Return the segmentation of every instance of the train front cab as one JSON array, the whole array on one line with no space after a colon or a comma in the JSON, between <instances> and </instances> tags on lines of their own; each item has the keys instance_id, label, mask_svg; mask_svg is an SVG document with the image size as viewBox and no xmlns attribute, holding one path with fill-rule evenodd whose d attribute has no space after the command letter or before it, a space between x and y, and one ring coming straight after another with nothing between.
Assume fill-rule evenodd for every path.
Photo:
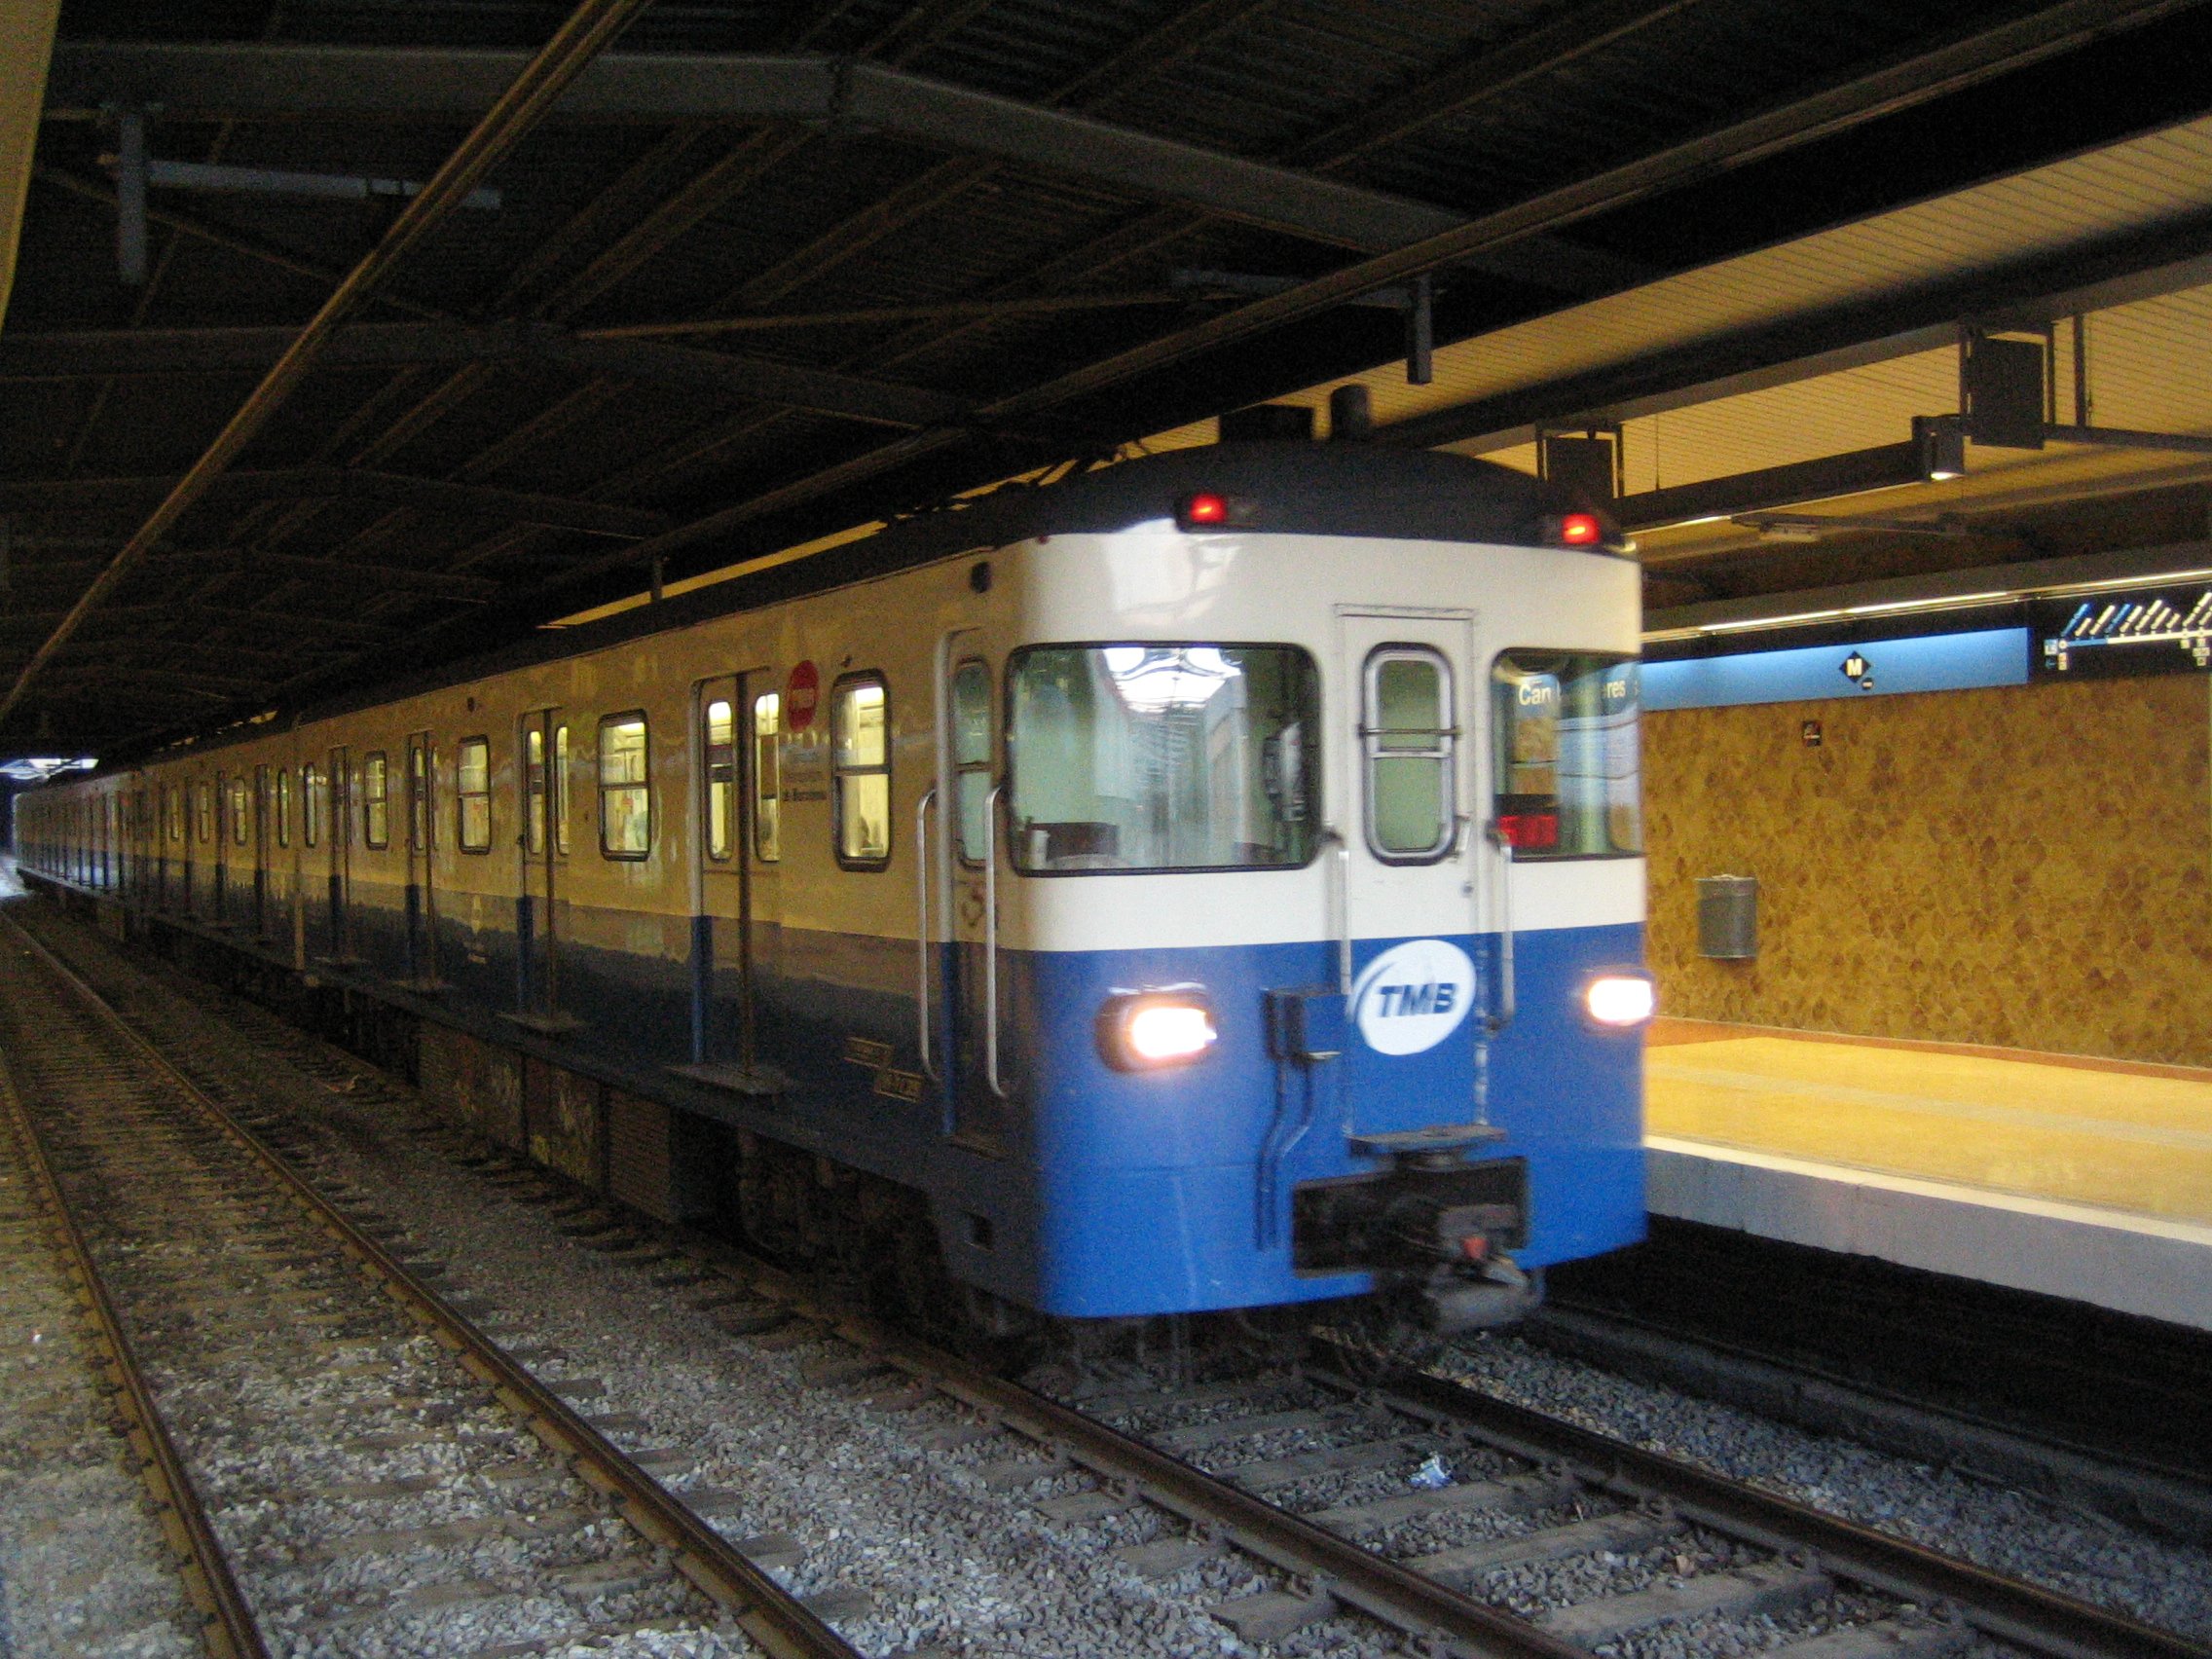
<instances>
[{"instance_id":1,"label":"train front cab","mask_svg":"<svg viewBox=\"0 0 2212 1659\"><path fill-rule=\"evenodd\" d=\"M1636 569L1601 554L1333 536L1124 535L1056 536L1006 551L1007 601L939 643L936 791L917 821L929 869L930 1056L956 1141L1028 1161L1036 1184L1026 1239L999 1240L979 1214L940 1213L955 1271L1054 1313L1096 1317L1283 1304L1404 1287L1440 1326L1509 1319L1533 1301L1526 1270L1633 1242L1642 1232L1641 1112L1642 865L1636 819Z\"/></svg>"}]
</instances>

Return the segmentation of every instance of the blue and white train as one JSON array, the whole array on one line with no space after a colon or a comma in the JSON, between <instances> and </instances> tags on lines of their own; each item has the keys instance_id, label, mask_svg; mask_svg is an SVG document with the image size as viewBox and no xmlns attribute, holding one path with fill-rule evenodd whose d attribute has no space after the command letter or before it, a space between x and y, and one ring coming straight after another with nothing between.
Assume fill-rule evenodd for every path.
<instances>
[{"instance_id":1,"label":"blue and white train","mask_svg":"<svg viewBox=\"0 0 2212 1659\"><path fill-rule=\"evenodd\" d=\"M1091 1318L1257 1308L1395 1290L1442 1328L1507 1319L1531 1304L1532 1271L1641 1236L1641 1027L1648 1015L1638 774L1639 571L1604 519L1520 473L1463 458L1355 443L1233 442L1123 463L900 524L866 541L564 631L421 683L258 722L130 770L38 792L21 804L30 866L152 928L186 933L418 1019L447 1092L523 1100L499 1134L618 1192L645 1107L673 1133L650 1154L761 1242L887 1269L915 1299L957 1285L979 1308Z\"/></svg>"}]
</instances>

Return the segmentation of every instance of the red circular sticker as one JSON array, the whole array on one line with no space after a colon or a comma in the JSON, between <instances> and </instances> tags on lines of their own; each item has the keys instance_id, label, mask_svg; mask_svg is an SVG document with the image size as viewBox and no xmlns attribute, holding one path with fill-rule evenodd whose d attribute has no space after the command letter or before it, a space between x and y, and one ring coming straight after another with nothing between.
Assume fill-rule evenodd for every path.
<instances>
[{"instance_id":1,"label":"red circular sticker","mask_svg":"<svg viewBox=\"0 0 2212 1659\"><path fill-rule=\"evenodd\" d=\"M814 662L807 660L796 664L788 677L784 697L784 714L787 729L799 730L807 728L812 722L819 700L819 674Z\"/></svg>"}]
</instances>

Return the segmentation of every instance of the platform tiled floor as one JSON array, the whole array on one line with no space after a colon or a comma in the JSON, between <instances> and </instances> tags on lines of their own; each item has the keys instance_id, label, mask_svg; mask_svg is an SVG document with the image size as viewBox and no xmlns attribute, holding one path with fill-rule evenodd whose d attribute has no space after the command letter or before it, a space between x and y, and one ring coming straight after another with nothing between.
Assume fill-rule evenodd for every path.
<instances>
[{"instance_id":1,"label":"platform tiled floor","mask_svg":"<svg viewBox=\"0 0 2212 1659\"><path fill-rule=\"evenodd\" d=\"M2010 1057L1663 1021L1648 1052L1646 1124L1650 1134L2188 1222L2212 1224L2212 1074L2173 1068L2124 1068L2053 1058Z\"/></svg>"}]
</instances>

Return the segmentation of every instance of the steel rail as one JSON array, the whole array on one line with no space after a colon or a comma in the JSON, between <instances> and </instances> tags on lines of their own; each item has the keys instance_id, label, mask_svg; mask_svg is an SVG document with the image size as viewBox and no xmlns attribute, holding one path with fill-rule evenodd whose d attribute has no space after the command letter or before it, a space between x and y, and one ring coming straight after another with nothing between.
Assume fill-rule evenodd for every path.
<instances>
[{"instance_id":1,"label":"steel rail","mask_svg":"<svg viewBox=\"0 0 2212 1659\"><path fill-rule=\"evenodd\" d=\"M1456 1651L1491 1659L1587 1659L1586 1650L1390 1561L1153 1447L969 1362L886 1328L786 1272L708 1235L683 1233L685 1246L793 1314L854 1346L1131 1495L1181 1516L1211 1537L1309 1581L1339 1603L1419 1638L1457 1643ZM2212 1646L1859 1525L1687 1463L1482 1394L1445 1379L1398 1367L1373 1384L1407 1413L1441 1429L1456 1429L1536 1465L1565 1465L1575 1480L1639 1502L1661 1497L1690 1522L1780 1553L1808 1552L1837 1577L1930 1607L1953 1607L1971 1629L2052 1659L2212 1659ZM1309 1347L1309 1375L1331 1388L1361 1391L1340 1369L1356 1345L1317 1335Z\"/></svg>"},{"instance_id":2,"label":"steel rail","mask_svg":"<svg viewBox=\"0 0 2212 1659\"><path fill-rule=\"evenodd\" d=\"M1619 1495L1640 1499L1664 1497L1690 1520L1779 1551L1810 1550L1838 1576L1929 1606L1949 1604L1973 1628L1990 1637L2058 1659L2212 1659L2212 1647L1765 1492L1695 1465L1500 1400L1437 1376L1399 1367L1378 1379L1374 1386L1422 1409L1442 1422L1468 1427L1490 1444L1539 1463L1565 1462L1578 1477ZM1353 1351L1341 1340L1316 1336L1310 1351L1328 1361Z\"/></svg>"},{"instance_id":3,"label":"steel rail","mask_svg":"<svg viewBox=\"0 0 2212 1659\"><path fill-rule=\"evenodd\" d=\"M25 664L0 705L0 722L14 711L41 672L83 623L195 504L257 435L307 374L339 326L443 218L461 205L486 173L536 125L571 82L619 34L647 0L582 0L418 194L411 198L378 242L347 275L173 489L91 584Z\"/></svg>"},{"instance_id":4,"label":"steel rail","mask_svg":"<svg viewBox=\"0 0 2212 1659\"><path fill-rule=\"evenodd\" d=\"M212 1659L269 1659L269 1652L187 1469L160 1415L154 1396L82 1232L69 1209L61 1185L4 1054L0 1052L0 1116L12 1129L94 1324L94 1343L103 1352L103 1367L116 1388L116 1405L140 1464L138 1472L159 1512L185 1592L202 1617L201 1639Z\"/></svg>"},{"instance_id":5,"label":"steel rail","mask_svg":"<svg viewBox=\"0 0 2212 1659\"><path fill-rule=\"evenodd\" d=\"M1344 1605L1419 1639L1444 1643L1464 1659L1588 1659L1587 1650L1353 1543L1133 1437L942 1350L914 1342L847 1308L831 1304L787 1272L703 1235L685 1235L685 1242L774 1302L975 1411L997 1427L1017 1433L1138 1497L1184 1518L1209 1536L1309 1582Z\"/></svg>"},{"instance_id":6,"label":"steel rail","mask_svg":"<svg viewBox=\"0 0 2212 1659\"><path fill-rule=\"evenodd\" d=\"M328 1232L381 1288L422 1324L555 1455L569 1460L579 1477L614 1499L621 1519L649 1542L669 1552L675 1567L724 1609L772 1659L861 1659L859 1652L591 1425L574 1408L513 1360L470 1321L421 1283L260 1138L173 1063L93 986L12 918L0 916L0 928L15 935L75 995L230 1140L270 1174L308 1217Z\"/></svg>"}]
</instances>

